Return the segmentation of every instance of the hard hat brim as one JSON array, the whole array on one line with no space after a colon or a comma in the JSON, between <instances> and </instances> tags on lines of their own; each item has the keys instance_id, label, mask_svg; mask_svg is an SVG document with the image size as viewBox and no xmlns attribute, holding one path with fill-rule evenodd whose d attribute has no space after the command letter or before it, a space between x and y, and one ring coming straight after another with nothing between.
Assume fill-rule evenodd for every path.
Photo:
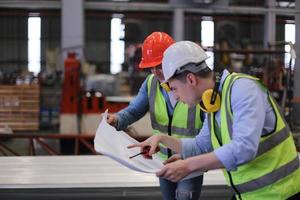
<instances>
[{"instance_id":1,"label":"hard hat brim","mask_svg":"<svg viewBox=\"0 0 300 200\"><path fill-rule=\"evenodd\" d=\"M148 68L152 68L157 66L161 64L161 62L145 62L141 61L139 64L139 68L143 69Z\"/></svg>"}]
</instances>

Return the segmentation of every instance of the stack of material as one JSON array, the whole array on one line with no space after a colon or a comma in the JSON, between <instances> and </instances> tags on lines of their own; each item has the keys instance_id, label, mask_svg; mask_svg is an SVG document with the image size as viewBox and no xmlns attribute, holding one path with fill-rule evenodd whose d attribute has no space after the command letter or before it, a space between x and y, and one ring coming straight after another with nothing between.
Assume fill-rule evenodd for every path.
<instances>
[{"instance_id":1,"label":"stack of material","mask_svg":"<svg viewBox=\"0 0 300 200\"><path fill-rule=\"evenodd\" d=\"M161 200L162 198L159 188L158 178L153 174L137 172L129 169L121 165L107 157L101 156L88 156L16 156L2 157L0 164L0 199L11 200L23 200L40 199L55 200L59 199L68 200L99 200L103 199L110 200ZM221 170L214 170L207 172L204 176L204 184L201 196L201 200L219 200L230 199L232 195L230 188L226 184L224 177Z\"/></svg>"},{"instance_id":2,"label":"stack of material","mask_svg":"<svg viewBox=\"0 0 300 200\"><path fill-rule=\"evenodd\" d=\"M15 131L27 131L38 130L39 126L39 85L8 85L6 86L0 86L0 127L9 127Z\"/></svg>"}]
</instances>

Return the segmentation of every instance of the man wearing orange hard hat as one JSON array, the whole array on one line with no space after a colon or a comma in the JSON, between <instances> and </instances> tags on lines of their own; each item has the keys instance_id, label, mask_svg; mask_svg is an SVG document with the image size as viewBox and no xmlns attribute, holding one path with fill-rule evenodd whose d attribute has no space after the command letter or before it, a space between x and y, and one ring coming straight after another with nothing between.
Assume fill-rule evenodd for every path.
<instances>
[{"instance_id":1,"label":"man wearing orange hard hat","mask_svg":"<svg viewBox=\"0 0 300 200\"><path fill-rule=\"evenodd\" d=\"M195 137L201 128L204 120L204 115L199 106L189 107L185 104L177 100L171 91L161 83L165 80L162 71L162 60L164 51L175 42L169 35L163 32L152 32L144 41L142 48L142 58L138 68L145 69L150 69L152 73L146 79L143 83L137 95L128 107L115 114L110 114L108 117L108 123L116 127L117 130L121 130L143 117L149 110L153 132L154 136L161 133L178 138L190 138ZM172 182L163 178L159 178L161 191L165 200L172 200L176 199L181 200L198 200L200 195L203 181L203 175L177 182ZM173 160L180 159L180 156L164 146L159 146L160 151L158 153L163 160L166 160L171 157L168 162Z\"/></svg>"}]
</instances>

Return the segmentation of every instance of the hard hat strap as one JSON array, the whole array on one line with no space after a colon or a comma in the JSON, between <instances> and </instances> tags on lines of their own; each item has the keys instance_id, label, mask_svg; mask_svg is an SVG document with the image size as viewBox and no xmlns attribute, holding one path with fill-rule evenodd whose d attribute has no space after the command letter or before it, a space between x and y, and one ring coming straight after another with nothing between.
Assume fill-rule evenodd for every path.
<instances>
[{"instance_id":1,"label":"hard hat strap","mask_svg":"<svg viewBox=\"0 0 300 200\"><path fill-rule=\"evenodd\" d=\"M199 63L189 63L185 65L180 67L176 70L174 75L177 74L179 74L185 71L189 71L195 73L196 73L205 69L208 67L205 61L203 61Z\"/></svg>"}]
</instances>

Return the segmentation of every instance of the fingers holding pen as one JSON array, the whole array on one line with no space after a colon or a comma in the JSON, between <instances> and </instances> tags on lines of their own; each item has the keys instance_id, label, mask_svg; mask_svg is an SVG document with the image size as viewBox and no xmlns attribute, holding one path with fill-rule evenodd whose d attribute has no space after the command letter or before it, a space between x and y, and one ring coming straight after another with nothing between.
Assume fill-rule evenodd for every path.
<instances>
[{"instance_id":1,"label":"fingers holding pen","mask_svg":"<svg viewBox=\"0 0 300 200\"><path fill-rule=\"evenodd\" d=\"M139 142L141 143L137 143L129 145L126 147L129 149L138 147L142 148L147 145L144 144L144 142Z\"/></svg>"},{"instance_id":2,"label":"fingers holding pen","mask_svg":"<svg viewBox=\"0 0 300 200\"><path fill-rule=\"evenodd\" d=\"M146 140L142 142L135 144L130 145L126 148L131 148L140 147L142 152L146 150L148 151L148 155L150 156L154 154L159 151L158 145L159 143L159 139L158 135L153 135L155 136L152 136ZM150 150L149 148L150 146Z\"/></svg>"}]
</instances>

